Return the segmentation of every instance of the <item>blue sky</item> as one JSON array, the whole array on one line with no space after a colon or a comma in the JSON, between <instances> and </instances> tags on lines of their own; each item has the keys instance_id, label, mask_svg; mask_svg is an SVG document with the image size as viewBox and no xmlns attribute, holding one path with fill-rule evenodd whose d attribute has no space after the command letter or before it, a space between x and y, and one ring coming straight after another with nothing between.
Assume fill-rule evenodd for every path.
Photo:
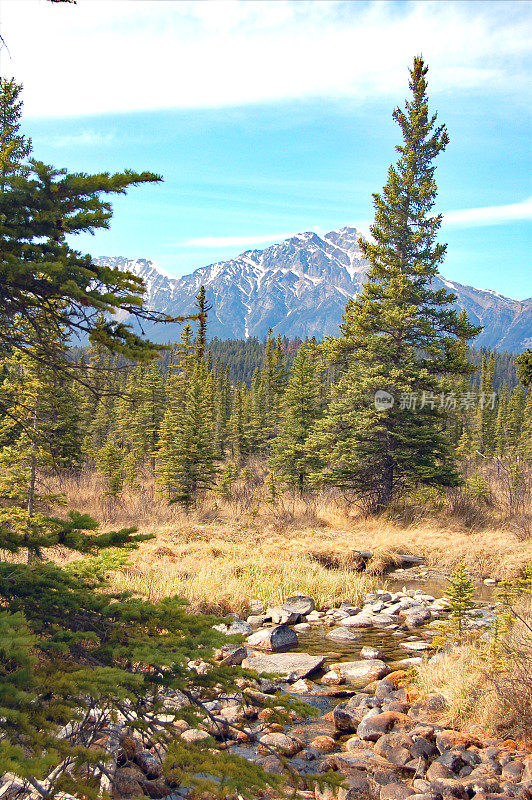
<instances>
[{"instance_id":1,"label":"blue sky","mask_svg":"<svg viewBox=\"0 0 532 800\"><path fill-rule=\"evenodd\" d=\"M1 71L25 83L25 131L32 136L36 158L84 172L130 168L162 173L165 183L137 188L116 201L111 231L76 239L77 246L93 253L151 258L173 276L307 229L322 232L348 224L367 226L372 217L372 192L381 190L399 138L390 112L407 97L407 67L414 53L422 52L428 64L431 105L448 127L451 143L438 162L439 209L447 215L441 237L450 247L442 272L451 278L519 298L532 295L532 184L530 55L532 37L531 4L520 2L295 2L147 2L78 0L78 6L54 6L39 0L2 0L2 34L9 47L9 57L2 53Z\"/></svg>"}]
</instances>

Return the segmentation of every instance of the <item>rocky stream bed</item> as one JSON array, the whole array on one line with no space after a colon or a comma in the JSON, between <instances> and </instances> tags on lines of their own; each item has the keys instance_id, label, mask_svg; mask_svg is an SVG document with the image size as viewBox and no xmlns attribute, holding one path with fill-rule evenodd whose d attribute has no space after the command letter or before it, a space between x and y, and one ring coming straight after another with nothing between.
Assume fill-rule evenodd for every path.
<instances>
[{"instance_id":1,"label":"rocky stream bed","mask_svg":"<svg viewBox=\"0 0 532 800\"><path fill-rule=\"evenodd\" d=\"M217 660L229 665L241 665L269 675L255 679L237 678L238 694L220 695L203 704L211 716L199 730L181 720L175 723L175 736L187 743L214 737L225 748L263 766L266 771L277 773L283 768L275 752L283 755L301 776L334 771L344 778L344 789L323 788L300 792L308 800L403 800L445 800L455 798L532 800L532 755L512 740L481 739L445 727L446 700L438 694L418 699L408 688L408 670L423 658L440 658L432 649L432 639L448 616L445 601L428 592L428 583L424 587L383 590L367 595L361 608L345 603L336 608L316 609L312 597L288 597L280 607L264 609L257 603L246 620L232 614L232 621L217 626L221 632L245 636L241 644L229 643L216 653ZM161 764L164 753L123 725L116 735L111 790L114 798L148 797L175 800L186 797L186 791L166 782ZM302 717L291 711L289 724L275 721L275 710L270 706L277 693L297 697L317 709L317 717ZM478 629L481 636L488 636L495 614L486 596L469 615L468 626ZM188 666L199 673L210 668L205 662L195 661ZM168 697L170 710L186 702L181 696Z\"/></svg>"}]
</instances>

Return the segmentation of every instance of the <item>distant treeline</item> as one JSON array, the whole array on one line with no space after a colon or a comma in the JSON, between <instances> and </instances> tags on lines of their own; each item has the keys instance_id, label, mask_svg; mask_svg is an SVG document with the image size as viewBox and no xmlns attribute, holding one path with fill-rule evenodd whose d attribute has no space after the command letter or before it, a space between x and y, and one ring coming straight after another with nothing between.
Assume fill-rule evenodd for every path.
<instances>
[{"instance_id":1,"label":"distant treeline","mask_svg":"<svg viewBox=\"0 0 532 800\"><path fill-rule=\"evenodd\" d=\"M213 363L217 362L229 371L230 382L234 385L241 383L249 388L252 382L253 374L263 366L266 348L267 336L262 341L255 337L244 339L233 339L223 340L215 337L208 341L206 346ZM482 359L487 358L493 353L494 361L494 372L493 385L496 392L506 385L511 390L519 383L516 372L514 353L493 351L485 347L468 349L469 359L479 369L470 378L473 388L480 388ZM300 338L290 339L284 337L281 339L287 368L291 369L295 355L302 343L308 344L309 340ZM167 372L171 359L171 351L166 351L160 359L160 364L163 374ZM72 357L77 361L89 348L72 348Z\"/></svg>"}]
</instances>

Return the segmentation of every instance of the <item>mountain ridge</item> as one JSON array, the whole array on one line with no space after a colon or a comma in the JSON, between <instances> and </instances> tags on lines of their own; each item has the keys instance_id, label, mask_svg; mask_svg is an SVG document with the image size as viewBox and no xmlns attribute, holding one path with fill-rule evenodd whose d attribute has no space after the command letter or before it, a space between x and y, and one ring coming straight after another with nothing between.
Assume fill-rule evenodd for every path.
<instances>
[{"instance_id":1,"label":"mountain ridge","mask_svg":"<svg viewBox=\"0 0 532 800\"><path fill-rule=\"evenodd\" d=\"M151 260L101 256L94 259L95 263L106 264L130 271L144 279L146 286L145 300L147 307L173 315L191 313L194 307L194 298L203 283L212 309L209 316L209 337L230 338L264 337L270 326L274 333L292 337L336 335L347 300L361 290L369 265L360 252L357 228L348 226L320 235L312 231L297 234L263 249L248 249L232 259L207 265L179 278L168 277ZM475 288L438 275L434 280L436 288L445 287L457 295L456 308L466 310L472 322L484 328L473 345L518 352L532 345L532 298L521 301L506 297L494 291ZM145 334L159 343L178 339L181 326L145 325Z\"/></svg>"}]
</instances>

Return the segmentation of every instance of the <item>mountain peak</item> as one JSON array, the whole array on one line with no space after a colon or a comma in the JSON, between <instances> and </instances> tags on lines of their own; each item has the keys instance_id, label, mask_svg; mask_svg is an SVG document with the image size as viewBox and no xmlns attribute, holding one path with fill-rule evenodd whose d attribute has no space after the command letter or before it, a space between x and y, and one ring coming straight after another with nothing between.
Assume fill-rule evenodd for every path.
<instances>
[{"instance_id":1,"label":"mountain peak","mask_svg":"<svg viewBox=\"0 0 532 800\"><path fill-rule=\"evenodd\" d=\"M180 315L195 312L195 296L203 283L212 309L209 315L209 336L224 338L264 337L268 329L291 338L336 335L347 300L357 295L362 287L369 264L363 257L358 244L359 233L355 227L345 226L322 235L308 230L260 250L247 250L231 260L210 264L180 278L169 278L151 261L141 258L134 260L118 257L99 257L94 262L130 270L143 278L146 284L146 306L171 315ZM531 345L532 315L532 300L519 302L487 290L475 289L439 276L434 280L437 288L449 287L457 297L455 308L465 309L473 323L485 327L474 344L517 352ZM179 338L181 327L159 325L145 330L153 340L165 343Z\"/></svg>"}]
</instances>

